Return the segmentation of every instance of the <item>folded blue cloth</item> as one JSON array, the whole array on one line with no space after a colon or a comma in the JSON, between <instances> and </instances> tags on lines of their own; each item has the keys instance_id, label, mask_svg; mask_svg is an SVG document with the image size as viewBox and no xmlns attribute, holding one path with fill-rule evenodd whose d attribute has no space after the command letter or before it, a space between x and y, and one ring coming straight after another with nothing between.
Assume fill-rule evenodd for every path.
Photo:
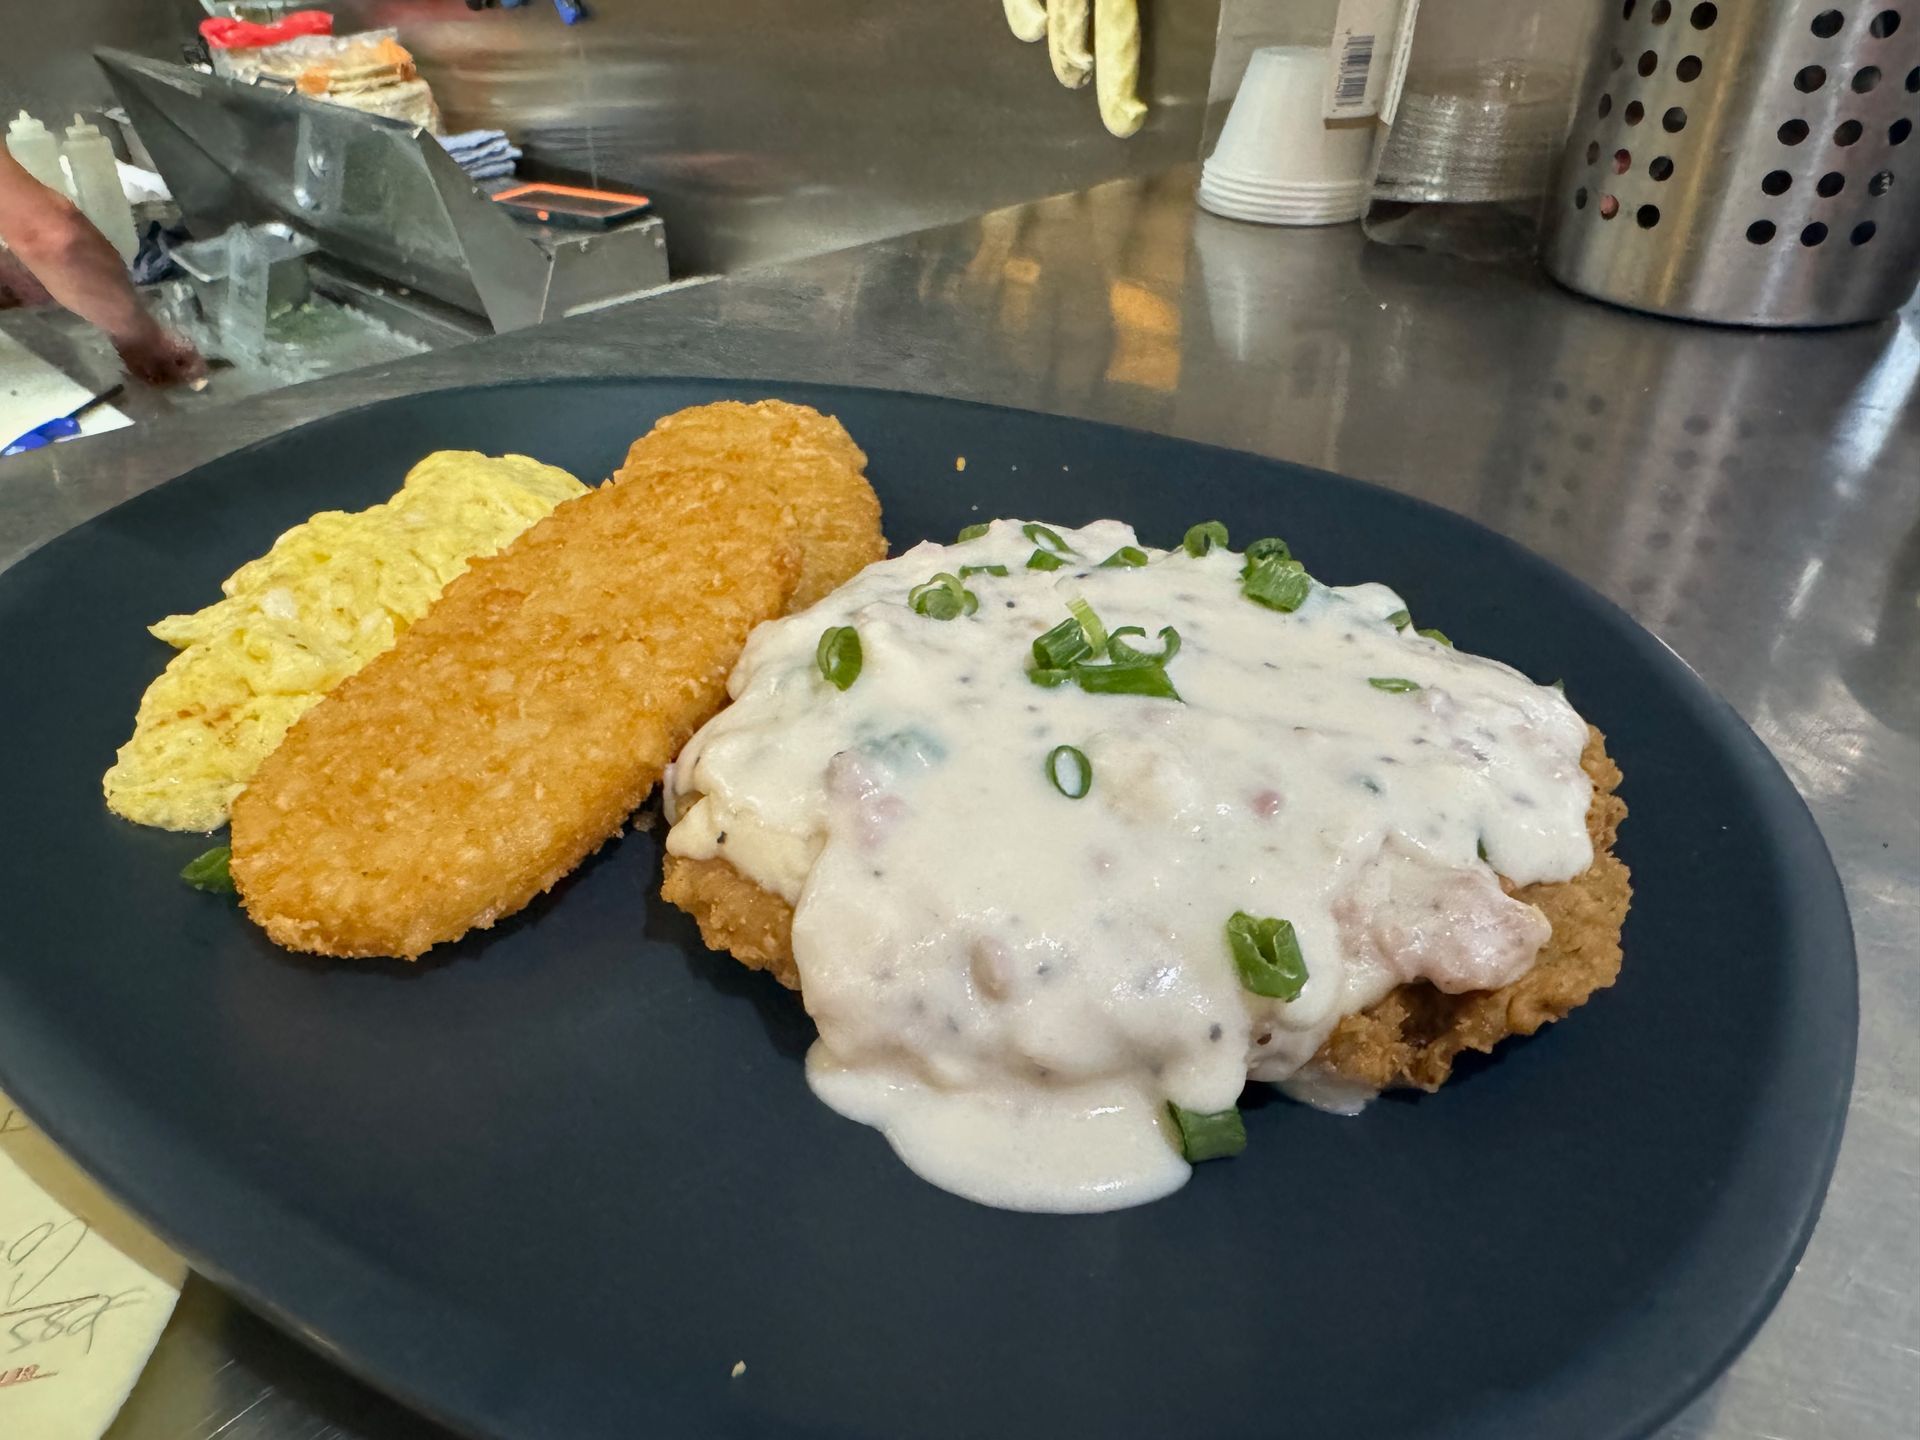
<instances>
[{"instance_id":1,"label":"folded blue cloth","mask_svg":"<svg viewBox=\"0 0 1920 1440\"><path fill-rule=\"evenodd\" d=\"M463 153L452 157L464 169L470 172L477 166L490 165L503 161L511 162L521 158L523 152L518 148L503 142L484 151Z\"/></svg>"},{"instance_id":2,"label":"folded blue cloth","mask_svg":"<svg viewBox=\"0 0 1920 1440\"><path fill-rule=\"evenodd\" d=\"M498 150L481 155L457 157L457 163L470 174L480 167L490 167L504 162L510 164L523 157L522 149L511 146L503 146Z\"/></svg>"},{"instance_id":3,"label":"folded blue cloth","mask_svg":"<svg viewBox=\"0 0 1920 1440\"><path fill-rule=\"evenodd\" d=\"M457 158L469 154L486 150L509 143L505 132L498 129L480 129L447 136L438 137L442 146Z\"/></svg>"},{"instance_id":4,"label":"folded blue cloth","mask_svg":"<svg viewBox=\"0 0 1920 1440\"><path fill-rule=\"evenodd\" d=\"M473 180L484 180L510 177L516 174L516 165L514 159L509 158L477 165L464 166L465 173Z\"/></svg>"}]
</instances>

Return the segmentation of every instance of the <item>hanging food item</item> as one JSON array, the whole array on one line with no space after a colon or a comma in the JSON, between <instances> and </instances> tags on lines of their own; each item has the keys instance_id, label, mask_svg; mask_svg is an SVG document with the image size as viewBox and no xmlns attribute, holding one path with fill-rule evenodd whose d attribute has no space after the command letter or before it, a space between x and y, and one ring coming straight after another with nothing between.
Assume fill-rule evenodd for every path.
<instances>
[{"instance_id":1,"label":"hanging food item","mask_svg":"<svg viewBox=\"0 0 1920 1440\"><path fill-rule=\"evenodd\" d=\"M1018 40L1033 42L1045 35L1053 71L1062 86L1079 90L1095 77L1098 106L1103 123L1114 136L1124 138L1139 131L1149 110L1137 93L1142 39L1137 0L1002 0L1007 23Z\"/></svg>"},{"instance_id":2,"label":"hanging food item","mask_svg":"<svg viewBox=\"0 0 1920 1440\"><path fill-rule=\"evenodd\" d=\"M1047 7L1047 30L1049 54L1055 76L1063 86L1072 89L1082 88L1090 77L1093 61L1087 42L1090 19L1088 0L1049 0Z\"/></svg>"},{"instance_id":3,"label":"hanging food item","mask_svg":"<svg viewBox=\"0 0 1920 1440\"><path fill-rule=\"evenodd\" d=\"M1007 22L1016 37L1025 42L1035 42L1045 37L1047 26L1047 11L1045 0L1003 0Z\"/></svg>"},{"instance_id":4,"label":"hanging food item","mask_svg":"<svg viewBox=\"0 0 1920 1440\"><path fill-rule=\"evenodd\" d=\"M1097 98L1103 123L1113 135L1124 138L1135 133L1144 122L1148 107L1137 96L1141 43L1138 0L1096 0L1094 23Z\"/></svg>"}]
</instances>

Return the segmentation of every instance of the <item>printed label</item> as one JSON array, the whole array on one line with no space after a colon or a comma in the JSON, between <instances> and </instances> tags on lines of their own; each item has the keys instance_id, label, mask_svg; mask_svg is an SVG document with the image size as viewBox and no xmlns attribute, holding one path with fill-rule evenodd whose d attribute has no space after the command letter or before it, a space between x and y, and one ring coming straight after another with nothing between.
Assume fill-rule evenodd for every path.
<instances>
[{"instance_id":1,"label":"printed label","mask_svg":"<svg viewBox=\"0 0 1920 1440\"><path fill-rule=\"evenodd\" d=\"M1378 115L1385 81L1391 68L1392 51L1398 26L1400 0L1341 0L1331 43L1332 61L1323 111L1325 119L1356 119Z\"/></svg>"}]
</instances>

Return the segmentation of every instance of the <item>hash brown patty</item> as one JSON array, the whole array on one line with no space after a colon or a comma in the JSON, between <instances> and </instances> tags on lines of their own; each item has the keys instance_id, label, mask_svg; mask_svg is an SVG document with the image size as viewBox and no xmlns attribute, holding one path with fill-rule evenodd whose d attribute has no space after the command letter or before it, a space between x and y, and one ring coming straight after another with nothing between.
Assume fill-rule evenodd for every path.
<instances>
[{"instance_id":1,"label":"hash brown patty","mask_svg":"<svg viewBox=\"0 0 1920 1440\"><path fill-rule=\"evenodd\" d=\"M249 914L282 947L335 956L412 958L525 907L619 831L687 740L726 700L726 680L754 626L838 585L884 550L877 502L862 473L865 458L838 422L805 407L771 402L704 405L666 418L634 445L614 481L568 503L456 579L399 643L308 710L233 804L231 873Z\"/></svg>"}]
</instances>

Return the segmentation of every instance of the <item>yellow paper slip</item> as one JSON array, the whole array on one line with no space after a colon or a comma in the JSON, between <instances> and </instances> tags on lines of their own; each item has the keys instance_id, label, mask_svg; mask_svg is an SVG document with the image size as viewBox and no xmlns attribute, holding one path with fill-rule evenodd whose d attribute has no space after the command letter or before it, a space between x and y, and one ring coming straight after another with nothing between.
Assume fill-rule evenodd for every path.
<instances>
[{"instance_id":1,"label":"yellow paper slip","mask_svg":"<svg viewBox=\"0 0 1920 1440\"><path fill-rule=\"evenodd\" d=\"M119 1208L83 1175L0 1094L0 1435L49 1440L97 1440L111 1424L172 1314L186 1270L182 1262Z\"/></svg>"}]
</instances>

